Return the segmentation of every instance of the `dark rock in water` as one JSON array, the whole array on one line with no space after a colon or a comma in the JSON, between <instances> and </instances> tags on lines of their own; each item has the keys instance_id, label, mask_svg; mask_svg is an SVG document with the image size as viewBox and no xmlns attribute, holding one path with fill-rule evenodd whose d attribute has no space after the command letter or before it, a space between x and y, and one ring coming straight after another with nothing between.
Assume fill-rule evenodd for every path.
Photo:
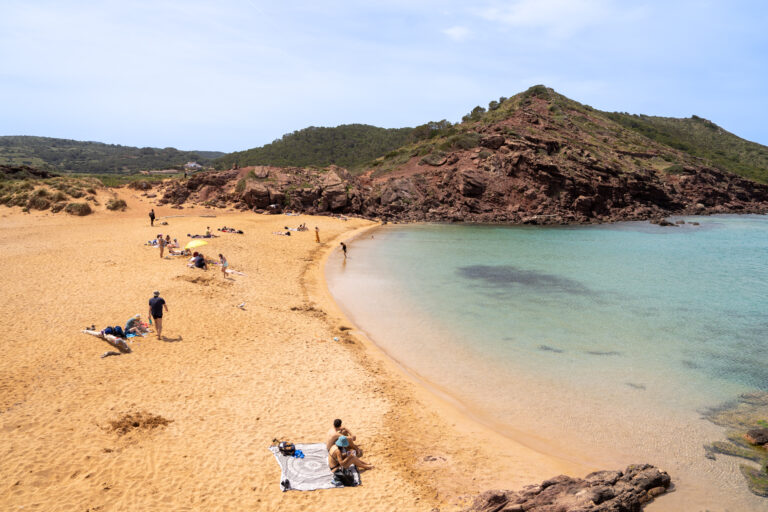
<instances>
[{"instance_id":1,"label":"dark rock in water","mask_svg":"<svg viewBox=\"0 0 768 512\"><path fill-rule=\"evenodd\" d=\"M564 350L557 348L545 345L540 345L538 348L539 350L557 353L562 353L565 351Z\"/></svg>"},{"instance_id":2,"label":"dark rock in water","mask_svg":"<svg viewBox=\"0 0 768 512\"><path fill-rule=\"evenodd\" d=\"M621 352L615 351L586 351L586 354L598 356L614 356L621 355Z\"/></svg>"},{"instance_id":3,"label":"dark rock in water","mask_svg":"<svg viewBox=\"0 0 768 512\"><path fill-rule=\"evenodd\" d=\"M635 389L641 390L645 390L646 388L646 386L642 384L638 384L630 382L625 382L626 385Z\"/></svg>"},{"instance_id":4,"label":"dark rock in water","mask_svg":"<svg viewBox=\"0 0 768 512\"><path fill-rule=\"evenodd\" d=\"M757 445L763 445L768 444L768 428L759 428L750 430L745 434L745 438L752 444Z\"/></svg>"},{"instance_id":5,"label":"dark rock in water","mask_svg":"<svg viewBox=\"0 0 768 512\"><path fill-rule=\"evenodd\" d=\"M683 220L677 220L675 223L675 224L680 225L687 223Z\"/></svg>"},{"instance_id":6,"label":"dark rock in water","mask_svg":"<svg viewBox=\"0 0 768 512\"><path fill-rule=\"evenodd\" d=\"M671 482L669 475L650 465L630 465L625 471L603 471L592 473L581 479L561 475L536 485L528 486L520 491L487 491L478 496L466 512L588 512L639 512L643 506L667 491Z\"/></svg>"}]
</instances>

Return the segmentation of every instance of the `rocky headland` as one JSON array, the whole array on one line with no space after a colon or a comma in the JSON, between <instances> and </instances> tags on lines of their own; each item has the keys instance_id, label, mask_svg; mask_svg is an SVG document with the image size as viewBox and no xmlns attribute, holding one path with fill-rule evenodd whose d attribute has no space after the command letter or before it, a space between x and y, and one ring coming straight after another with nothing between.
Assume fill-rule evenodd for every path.
<instances>
[{"instance_id":1,"label":"rocky headland","mask_svg":"<svg viewBox=\"0 0 768 512\"><path fill-rule=\"evenodd\" d=\"M393 221L407 221L548 224L589 223L658 219L670 215L768 212L768 186L717 168L701 159L633 132L586 107L561 97L556 101L542 93L521 97L505 114L455 126L448 134L416 143L381 157L357 175L333 165L322 168L255 166L196 174L187 180L169 180L160 186L159 203L182 207L186 202L213 207L279 213L287 210L311 214L342 214Z\"/></svg>"}]
</instances>

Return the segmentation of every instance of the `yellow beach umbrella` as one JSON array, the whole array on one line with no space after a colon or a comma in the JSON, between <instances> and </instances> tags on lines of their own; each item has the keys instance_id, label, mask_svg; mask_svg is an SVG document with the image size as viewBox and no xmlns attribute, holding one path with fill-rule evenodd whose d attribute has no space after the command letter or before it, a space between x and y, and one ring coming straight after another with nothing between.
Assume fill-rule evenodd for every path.
<instances>
[{"instance_id":1,"label":"yellow beach umbrella","mask_svg":"<svg viewBox=\"0 0 768 512\"><path fill-rule=\"evenodd\" d=\"M191 241L186 244L185 249L191 249L205 245L207 245L207 242L203 240L197 239Z\"/></svg>"}]
</instances>

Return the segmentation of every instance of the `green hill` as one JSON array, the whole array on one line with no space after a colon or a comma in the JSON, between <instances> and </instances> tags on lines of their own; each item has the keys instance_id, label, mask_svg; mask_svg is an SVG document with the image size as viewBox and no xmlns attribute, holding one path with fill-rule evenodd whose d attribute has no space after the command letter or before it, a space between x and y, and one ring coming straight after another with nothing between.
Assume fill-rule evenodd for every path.
<instances>
[{"instance_id":1,"label":"green hill","mask_svg":"<svg viewBox=\"0 0 768 512\"><path fill-rule=\"evenodd\" d=\"M180 151L174 148L141 148L95 142L88 142L44 137L24 136L0 136L0 165L28 165L38 168L66 172L97 174L134 173L142 170L161 169L178 167L189 161L196 161L202 165L209 165L212 160L224 154L220 152L194 151Z\"/></svg>"},{"instance_id":2,"label":"green hill","mask_svg":"<svg viewBox=\"0 0 768 512\"><path fill-rule=\"evenodd\" d=\"M280 139L264 146L228 154L216 160L215 165L217 169L227 169L236 164L241 167L251 165L295 166L300 167L336 165L353 169L408 142L412 135L414 128L387 129L363 124L352 124L335 127L310 127L285 135Z\"/></svg>"},{"instance_id":3,"label":"green hill","mask_svg":"<svg viewBox=\"0 0 768 512\"><path fill-rule=\"evenodd\" d=\"M768 147L743 139L723 129L712 122L694 115L690 118L671 118L621 113L605 113L610 119L653 140L680 150L705 160L720 168L759 182L768 183Z\"/></svg>"},{"instance_id":4,"label":"green hill","mask_svg":"<svg viewBox=\"0 0 768 512\"><path fill-rule=\"evenodd\" d=\"M367 163L366 167L376 169L377 176L396 169L414 157L476 147L483 132L494 126L510 137L550 137L557 134L561 141L572 148L591 152L598 159L623 167L623 163L615 161L617 155L635 155L636 165L674 172L687 165L708 165L763 183L768 183L768 147L741 138L698 116L682 119L604 112L570 99L542 85L537 85L512 97L491 101L487 108L478 106L465 116L460 124L442 126L428 137L413 137L410 142ZM535 106L542 102L547 106L542 112ZM655 154L653 158L641 158L642 153Z\"/></svg>"}]
</instances>

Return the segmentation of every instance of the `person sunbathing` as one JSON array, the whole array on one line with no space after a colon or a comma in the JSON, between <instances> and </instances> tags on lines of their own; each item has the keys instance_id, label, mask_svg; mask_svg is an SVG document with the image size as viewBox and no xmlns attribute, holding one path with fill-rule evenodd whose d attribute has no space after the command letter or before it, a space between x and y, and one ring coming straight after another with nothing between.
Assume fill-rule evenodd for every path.
<instances>
[{"instance_id":1,"label":"person sunbathing","mask_svg":"<svg viewBox=\"0 0 768 512\"><path fill-rule=\"evenodd\" d=\"M342 427L342 419L334 419L333 426L328 432L328 438L326 442L326 447L329 452L339 437L344 436L346 437L349 444L350 449L355 450L358 456L362 456L362 450L355 444L356 438L346 427Z\"/></svg>"},{"instance_id":2,"label":"person sunbathing","mask_svg":"<svg viewBox=\"0 0 768 512\"><path fill-rule=\"evenodd\" d=\"M349 442L346 436L340 435L329 451L328 460L329 468L333 474L342 468L347 468L353 465L360 470L367 470L374 469L374 466L361 460L354 449L349 449Z\"/></svg>"}]
</instances>

